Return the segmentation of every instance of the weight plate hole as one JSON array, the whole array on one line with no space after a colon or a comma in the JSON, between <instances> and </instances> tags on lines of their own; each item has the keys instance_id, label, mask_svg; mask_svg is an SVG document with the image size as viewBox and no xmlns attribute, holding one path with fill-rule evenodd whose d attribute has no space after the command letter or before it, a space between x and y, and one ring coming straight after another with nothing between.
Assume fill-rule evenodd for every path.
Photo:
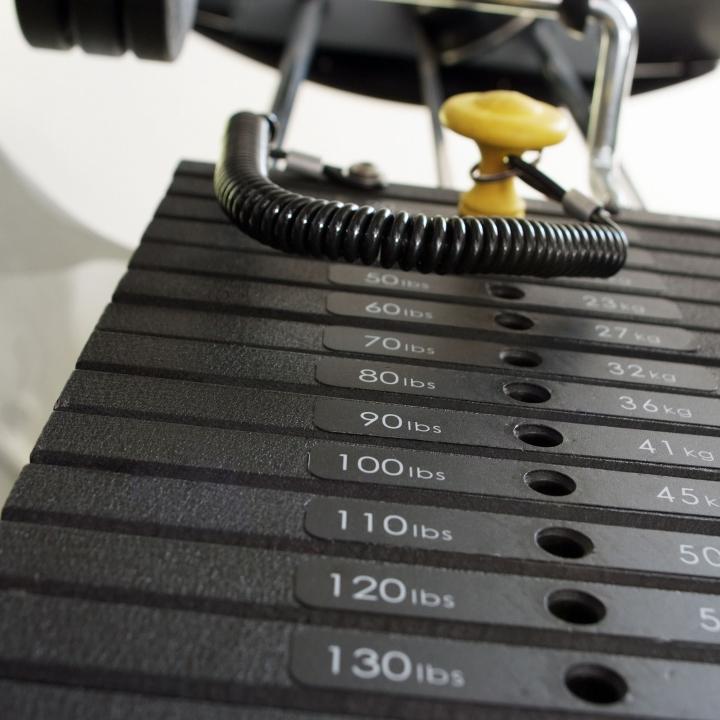
<instances>
[{"instance_id":1,"label":"weight plate hole","mask_svg":"<svg viewBox=\"0 0 720 720\"><path fill-rule=\"evenodd\" d=\"M530 368L539 366L542 362L541 356L531 351L519 349L509 349L501 351L500 360L509 365L517 367Z\"/></svg>"},{"instance_id":2,"label":"weight plate hole","mask_svg":"<svg viewBox=\"0 0 720 720\"><path fill-rule=\"evenodd\" d=\"M623 699L628 691L627 683L619 674L612 670L600 665L583 664L572 667L567 673L565 679L566 686L573 695L589 703L604 705L616 703Z\"/></svg>"},{"instance_id":3,"label":"weight plate hole","mask_svg":"<svg viewBox=\"0 0 720 720\"><path fill-rule=\"evenodd\" d=\"M500 313L495 316L495 322L499 325L508 329L520 331L528 330L533 327L534 323L531 319L518 313Z\"/></svg>"},{"instance_id":4,"label":"weight plate hole","mask_svg":"<svg viewBox=\"0 0 720 720\"><path fill-rule=\"evenodd\" d=\"M606 616L606 609L603 603L593 595L585 592L574 590L559 590L554 592L548 597L547 606L550 613L559 619L574 625L592 625L600 622Z\"/></svg>"},{"instance_id":5,"label":"weight plate hole","mask_svg":"<svg viewBox=\"0 0 720 720\"><path fill-rule=\"evenodd\" d=\"M525 473L524 480L530 489L540 494L548 496L559 497L570 495L575 491L577 486L574 480L570 477L562 473L556 471L544 470L535 470Z\"/></svg>"},{"instance_id":6,"label":"weight plate hole","mask_svg":"<svg viewBox=\"0 0 720 720\"><path fill-rule=\"evenodd\" d=\"M586 535L570 528L554 527L540 530L536 536L536 543L544 551L556 557L567 559L579 559L591 553L593 549L593 543Z\"/></svg>"},{"instance_id":7,"label":"weight plate hole","mask_svg":"<svg viewBox=\"0 0 720 720\"><path fill-rule=\"evenodd\" d=\"M502 299L513 300L521 299L525 297L525 292L521 289L513 285L505 284L490 284L489 289L490 293L495 297Z\"/></svg>"},{"instance_id":8,"label":"weight plate hole","mask_svg":"<svg viewBox=\"0 0 720 720\"><path fill-rule=\"evenodd\" d=\"M551 394L549 390L543 386L532 383L509 383L503 386L504 393L509 397L520 402L536 404L546 402L551 398Z\"/></svg>"},{"instance_id":9,"label":"weight plate hole","mask_svg":"<svg viewBox=\"0 0 720 720\"><path fill-rule=\"evenodd\" d=\"M563 437L561 433L554 429L545 425L527 424L520 424L514 428L514 434L518 439L527 444L535 446L548 448L560 445L563 441Z\"/></svg>"}]
</instances>

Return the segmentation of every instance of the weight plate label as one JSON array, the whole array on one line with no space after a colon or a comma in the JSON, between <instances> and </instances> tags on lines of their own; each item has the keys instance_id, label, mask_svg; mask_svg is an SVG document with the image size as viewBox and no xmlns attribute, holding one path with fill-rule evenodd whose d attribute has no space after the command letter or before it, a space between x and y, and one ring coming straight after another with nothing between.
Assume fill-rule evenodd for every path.
<instances>
[{"instance_id":1,"label":"weight plate label","mask_svg":"<svg viewBox=\"0 0 720 720\"><path fill-rule=\"evenodd\" d=\"M695 397L546 381L529 382L506 376L465 372L417 366L403 365L339 358L322 358L316 365L316 377L319 382L330 386L414 395L472 402L494 403L518 408L530 406L583 414L596 414L679 424L717 426L720 416L720 399Z\"/></svg>"},{"instance_id":2,"label":"weight plate label","mask_svg":"<svg viewBox=\"0 0 720 720\"><path fill-rule=\"evenodd\" d=\"M720 602L716 596L580 582L573 582L569 591L567 582L535 577L438 569L425 567L324 558L308 560L298 567L295 577L295 596L298 601L309 607L441 620L560 630L571 628L575 632L645 638L656 637L658 625L663 627L663 637L669 640L715 644L720 642ZM563 600L584 609L590 619L586 624L571 624L552 612L554 602ZM660 608L674 607L673 613L664 613Z\"/></svg>"},{"instance_id":3,"label":"weight plate label","mask_svg":"<svg viewBox=\"0 0 720 720\"><path fill-rule=\"evenodd\" d=\"M342 293L330 293L327 298L327 312L338 315L396 322L430 324L449 328L454 327L497 332L514 332L518 334L531 335L651 348L683 350L697 350L697 339L694 334L681 328L639 324L617 320L607 321L566 316L555 316L516 312L461 305L445 304L412 299L380 297L366 295Z\"/></svg>"},{"instance_id":4,"label":"weight plate label","mask_svg":"<svg viewBox=\"0 0 720 720\"><path fill-rule=\"evenodd\" d=\"M405 487L536 500L560 501L564 504L582 504L630 510L650 511L713 517L720 517L720 485L716 482L577 467L571 467L470 456L371 446L333 444L315 446L309 453L309 471L317 477L335 481L365 482L396 487Z\"/></svg>"},{"instance_id":5,"label":"weight plate label","mask_svg":"<svg viewBox=\"0 0 720 720\"><path fill-rule=\"evenodd\" d=\"M611 526L528 517L349 499L320 497L312 499L306 507L305 530L309 535L323 540L353 542L431 551L550 562L558 562L635 571L720 578L720 539L710 536Z\"/></svg>"},{"instance_id":6,"label":"weight plate label","mask_svg":"<svg viewBox=\"0 0 720 720\"><path fill-rule=\"evenodd\" d=\"M710 370L699 366L668 362L528 347L516 348L501 344L388 331L332 326L323 330L323 345L330 350L476 366L507 369L513 367L522 368L524 374L542 373L611 381L615 383L626 383L711 391L718 388L717 376Z\"/></svg>"},{"instance_id":7,"label":"weight plate label","mask_svg":"<svg viewBox=\"0 0 720 720\"><path fill-rule=\"evenodd\" d=\"M314 426L329 432L464 445L476 447L493 447L523 451L536 451L575 456L610 458L625 461L679 465L715 469L720 468L720 438L641 430L518 418L460 411L329 398L322 398L315 401Z\"/></svg>"},{"instance_id":8,"label":"weight plate label","mask_svg":"<svg viewBox=\"0 0 720 720\"><path fill-rule=\"evenodd\" d=\"M423 296L439 296L455 300L460 298L509 303L520 306L535 306L609 316L626 316L638 318L679 320L681 313L676 303L664 299L625 295L609 292L599 292L512 281L487 281L479 278L465 277L454 277L408 273L349 265L332 265L327 269L330 283L347 287L360 287L372 290Z\"/></svg>"},{"instance_id":9,"label":"weight plate label","mask_svg":"<svg viewBox=\"0 0 720 720\"><path fill-rule=\"evenodd\" d=\"M422 698L582 712L598 716L634 715L657 718L693 717L699 720L716 720L720 696L720 669L709 664L659 660L486 643L319 628L304 627L297 630L291 639L290 674L301 684L314 687ZM592 668L609 666L622 677L629 690L610 704L590 704L572 694L565 684L565 676L574 667Z\"/></svg>"}]
</instances>

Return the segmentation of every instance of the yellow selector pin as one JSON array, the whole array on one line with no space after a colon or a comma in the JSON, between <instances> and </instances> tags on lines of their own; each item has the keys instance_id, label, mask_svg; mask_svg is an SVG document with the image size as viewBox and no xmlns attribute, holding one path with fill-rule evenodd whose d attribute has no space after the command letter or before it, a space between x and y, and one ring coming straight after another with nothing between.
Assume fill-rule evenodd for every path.
<instances>
[{"instance_id":1,"label":"yellow selector pin","mask_svg":"<svg viewBox=\"0 0 720 720\"><path fill-rule=\"evenodd\" d=\"M525 213L525 203L517 194L513 177L507 176L505 158L509 155L519 155L528 150L538 150L561 142L568 133L568 122L564 113L558 108L514 91L496 90L495 91L463 93L449 98L440 109L441 120L448 128L477 142L481 153L479 172L488 180L476 182L475 186L460 196L459 213L463 215L523 217Z\"/></svg>"}]
</instances>

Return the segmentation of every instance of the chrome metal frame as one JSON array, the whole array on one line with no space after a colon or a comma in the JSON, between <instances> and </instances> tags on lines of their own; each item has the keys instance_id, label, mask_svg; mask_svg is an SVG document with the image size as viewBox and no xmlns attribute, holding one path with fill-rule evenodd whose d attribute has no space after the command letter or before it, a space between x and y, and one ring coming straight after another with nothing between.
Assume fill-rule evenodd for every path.
<instances>
[{"instance_id":1,"label":"chrome metal frame","mask_svg":"<svg viewBox=\"0 0 720 720\"><path fill-rule=\"evenodd\" d=\"M598 199L612 206L620 204L620 180L618 176L619 163L616 154L618 131L623 102L630 90L637 57L638 41L637 20L627 0L589 0L589 15L600 27L601 39L590 111L587 138L590 156L590 176L591 186ZM280 63L281 79L272 108L279 121L275 144L281 146L298 86L307 74L318 35L326 0L299 0L297 14ZM460 9L537 19L547 18L563 22L562 0L425 0L374 0L430 8ZM418 66L424 100L433 112L442 99L436 55L423 34L418 34ZM438 174L443 184L447 175L441 128L434 122L433 128Z\"/></svg>"},{"instance_id":2,"label":"chrome metal frame","mask_svg":"<svg viewBox=\"0 0 720 720\"><path fill-rule=\"evenodd\" d=\"M444 9L456 9L471 10L486 13L506 15L524 15L531 14L538 18L560 19L559 10L563 0L417 0L378 0L399 4L408 4L421 7Z\"/></svg>"},{"instance_id":3,"label":"chrome metal frame","mask_svg":"<svg viewBox=\"0 0 720 720\"><path fill-rule=\"evenodd\" d=\"M630 92L638 51L638 33L636 16L626 0L589 0L589 10L601 27L601 41L596 72L595 83L591 105L587 139L590 150L590 175L592 191L603 201L619 208L620 200L618 169L619 162L616 156L616 149L620 118L623 102Z\"/></svg>"}]
</instances>

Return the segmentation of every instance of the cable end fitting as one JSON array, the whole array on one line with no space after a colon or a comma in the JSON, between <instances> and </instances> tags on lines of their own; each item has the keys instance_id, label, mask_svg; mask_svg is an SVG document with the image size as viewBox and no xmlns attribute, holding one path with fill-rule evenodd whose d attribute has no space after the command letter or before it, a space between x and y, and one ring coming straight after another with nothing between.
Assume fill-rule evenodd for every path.
<instances>
[{"instance_id":1,"label":"cable end fitting","mask_svg":"<svg viewBox=\"0 0 720 720\"><path fill-rule=\"evenodd\" d=\"M572 189L565 192L561 200L562 207L568 216L584 222L601 222L605 221L602 216L607 215L607 211L605 207L594 199L575 189Z\"/></svg>"}]
</instances>

